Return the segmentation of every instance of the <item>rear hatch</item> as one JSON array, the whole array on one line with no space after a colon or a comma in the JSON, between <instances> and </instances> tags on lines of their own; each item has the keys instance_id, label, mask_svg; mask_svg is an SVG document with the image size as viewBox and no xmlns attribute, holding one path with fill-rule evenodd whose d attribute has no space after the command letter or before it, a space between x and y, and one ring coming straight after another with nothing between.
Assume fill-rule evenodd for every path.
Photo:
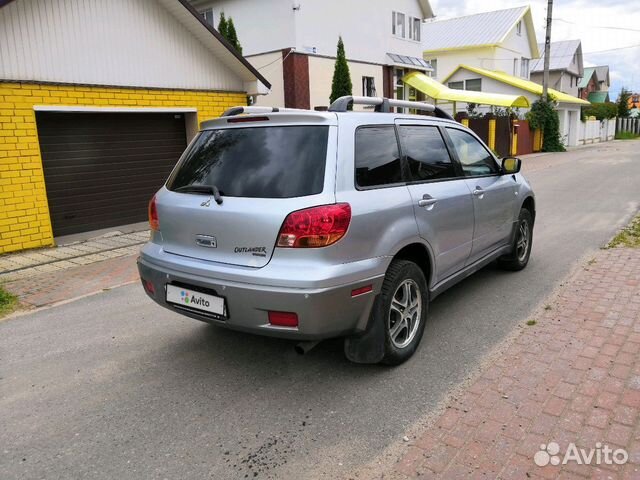
<instances>
[{"instance_id":1,"label":"rear hatch","mask_svg":"<svg viewBox=\"0 0 640 480\"><path fill-rule=\"evenodd\" d=\"M268 263L272 255L282 223L290 212L315 205L335 202L333 189L325 189L327 156L330 127L326 125L275 125L267 123L259 126L251 121L232 128L216 128L200 132L183 157L166 184L155 196L164 251L179 255L240 266L261 267Z\"/></svg>"}]
</instances>

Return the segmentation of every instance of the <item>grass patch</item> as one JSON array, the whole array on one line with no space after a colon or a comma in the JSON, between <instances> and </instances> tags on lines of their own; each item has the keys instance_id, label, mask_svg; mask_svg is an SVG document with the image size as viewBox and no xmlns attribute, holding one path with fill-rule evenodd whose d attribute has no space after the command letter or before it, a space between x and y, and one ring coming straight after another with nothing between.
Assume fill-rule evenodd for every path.
<instances>
[{"instance_id":1,"label":"grass patch","mask_svg":"<svg viewBox=\"0 0 640 480\"><path fill-rule=\"evenodd\" d=\"M615 139L620 140L631 140L640 138L637 134L636 136L633 132L622 131L615 134Z\"/></svg>"},{"instance_id":2,"label":"grass patch","mask_svg":"<svg viewBox=\"0 0 640 480\"><path fill-rule=\"evenodd\" d=\"M640 214L631 221L629 225L620 231L609 243L605 248L611 248L620 246L634 248L640 248Z\"/></svg>"},{"instance_id":3,"label":"grass patch","mask_svg":"<svg viewBox=\"0 0 640 480\"><path fill-rule=\"evenodd\" d=\"M527 326L533 326L537 324L536 320L528 320L526 323Z\"/></svg>"},{"instance_id":4,"label":"grass patch","mask_svg":"<svg viewBox=\"0 0 640 480\"><path fill-rule=\"evenodd\" d=\"M18 301L17 297L0 286L0 317L7 315L16 309L18 305Z\"/></svg>"}]
</instances>

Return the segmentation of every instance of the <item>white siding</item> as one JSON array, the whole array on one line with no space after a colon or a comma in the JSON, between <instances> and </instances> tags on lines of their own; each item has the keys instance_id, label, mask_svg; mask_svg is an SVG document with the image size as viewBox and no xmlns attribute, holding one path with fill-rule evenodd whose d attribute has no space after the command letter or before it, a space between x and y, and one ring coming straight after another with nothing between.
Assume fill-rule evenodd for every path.
<instances>
[{"instance_id":1,"label":"white siding","mask_svg":"<svg viewBox=\"0 0 640 480\"><path fill-rule=\"evenodd\" d=\"M282 107L285 105L284 96L283 58L282 52L278 51L254 56L248 58L249 62L262 74L271 81L272 87L269 94L257 97L255 105L261 106Z\"/></svg>"},{"instance_id":2,"label":"white siding","mask_svg":"<svg viewBox=\"0 0 640 480\"><path fill-rule=\"evenodd\" d=\"M105 85L195 89L244 90L243 79L212 54L211 48L219 48L219 43L211 36L212 45L206 45L155 0L18 0L0 9L0 78L5 79Z\"/></svg>"},{"instance_id":3,"label":"white siding","mask_svg":"<svg viewBox=\"0 0 640 480\"><path fill-rule=\"evenodd\" d=\"M309 56L310 102L310 106L312 109L318 106L329 107L332 84L332 79L336 60L319 57ZM383 70L382 66L353 62L348 62L352 84L352 90L354 95L362 95L362 76L374 77L377 94L381 97L383 86ZM365 110L365 108L357 105L354 110Z\"/></svg>"},{"instance_id":4,"label":"white siding","mask_svg":"<svg viewBox=\"0 0 640 480\"><path fill-rule=\"evenodd\" d=\"M422 58L422 44L417 41L396 38L392 34L392 11L402 12L407 17L422 18L422 11L418 0L310 0L196 0L192 2L197 9L213 8L216 25L221 11L232 17L245 55L250 55L293 47L304 53L313 53L325 56L335 56L338 37L342 34L348 59L388 65L387 52ZM293 10L293 5L299 5L299 10Z\"/></svg>"},{"instance_id":5,"label":"white siding","mask_svg":"<svg viewBox=\"0 0 640 480\"><path fill-rule=\"evenodd\" d=\"M191 2L198 11L202 11L207 8L212 8L214 13L215 27L217 28L221 12L225 12L225 17L233 19L235 28L245 56L274 51L295 46L295 12L292 7L294 2L290 0L195 0Z\"/></svg>"}]
</instances>

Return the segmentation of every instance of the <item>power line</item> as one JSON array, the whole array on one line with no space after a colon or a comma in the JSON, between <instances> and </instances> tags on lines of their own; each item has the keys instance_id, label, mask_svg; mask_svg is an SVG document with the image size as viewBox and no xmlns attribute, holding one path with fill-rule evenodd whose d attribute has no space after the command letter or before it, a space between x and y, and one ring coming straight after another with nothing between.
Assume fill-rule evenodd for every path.
<instances>
[{"instance_id":1,"label":"power line","mask_svg":"<svg viewBox=\"0 0 640 480\"><path fill-rule=\"evenodd\" d=\"M559 18L555 18L554 21L558 21L569 24L580 26L587 28L609 29L636 32L640 33L640 29L635 29L623 27L609 26L586 25L575 22L570 21Z\"/></svg>"},{"instance_id":2,"label":"power line","mask_svg":"<svg viewBox=\"0 0 640 480\"><path fill-rule=\"evenodd\" d=\"M635 45L631 45L622 47L616 47L614 48L595 51L585 52L582 53L582 56L608 52L628 49L640 47L640 43ZM483 60L505 60L505 61L509 60L513 61L514 57L505 58L485 57L478 57L478 59ZM550 55L550 58L560 58L573 57L576 52L564 55ZM539 60L537 59L531 59L534 60Z\"/></svg>"}]
</instances>

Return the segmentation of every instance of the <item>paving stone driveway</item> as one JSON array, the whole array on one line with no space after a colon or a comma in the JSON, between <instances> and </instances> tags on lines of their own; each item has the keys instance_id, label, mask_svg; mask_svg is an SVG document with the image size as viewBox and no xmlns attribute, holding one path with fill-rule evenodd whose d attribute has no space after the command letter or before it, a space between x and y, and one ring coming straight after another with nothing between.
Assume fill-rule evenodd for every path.
<instances>
[{"instance_id":1,"label":"paving stone driveway","mask_svg":"<svg viewBox=\"0 0 640 480\"><path fill-rule=\"evenodd\" d=\"M443 478L447 479L472 478L528 479L533 478L615 478L640 479L640 249L614 248L601 251L565 285L557 298L538 316L536 325L523 326L522 332L492 361L469 387L449 402L443 414L420 436L410 441L399 463L376 478ZM566 464L537 466L533 459L551 460L555 454L560 462L570 443L587 450L601 448L601 459L605 443L613 449L624 448L630 457L625 465L596 463L595 456L591 466L570 461Z\"/></svg>"},{"instance_id":2,"label":"paving stone driveway","mask_svg":"<svg viewBox=\"0 0 640 480\"><path fill-rule=\"evenodd\" d=\"M19 296L21 303L27 307L39 307L78 297L137 280L138 276L135 261L140 248L149 238L148 230L124 234L116 232L85 241L54 248L25 251L0 257L0 282L6 289Z\"/></svg>"}]
</instances>

